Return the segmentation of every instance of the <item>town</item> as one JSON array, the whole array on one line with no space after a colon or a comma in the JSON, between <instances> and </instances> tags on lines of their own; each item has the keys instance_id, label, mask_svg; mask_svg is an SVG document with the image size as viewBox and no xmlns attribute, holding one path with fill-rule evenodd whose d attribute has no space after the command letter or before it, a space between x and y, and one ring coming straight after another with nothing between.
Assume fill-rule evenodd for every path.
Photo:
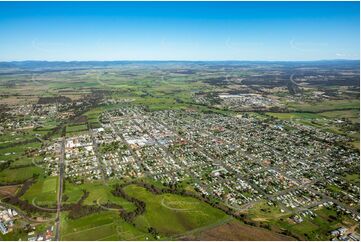
<instances>
[{"instance_id":1,"label":"town","mask_svg":"<svg viewBox=\"0 0 361 242\"><path fill-rule=\"evenodd\" d=\"M232 223L275 236L280 240L290 239L307 240L359 240L360 206L359 166L359 102L353 95L360 90L352 84L329 96L318 94L324 85L308 85L308 92L292 93L287 86L257 89L252 84L242 85L235 91L234 83L209 83L209 78L200 83L193 83L194 74L186 74L190 81L179 81L177 72L173 83L177 88L175 96L164 93L169 84L150 83L140 84L131 79L125 89L113 90L96 74L94 78L96 88L81 88L76 91L56 88L57 95L42 97L42 92L29 95L25 92L14 100L5 95L1 100L0 157L1 238L5 240L70 240L93 239L86 231L93 230L98 239L107 238L137 240L177 239L187 235L187 228L180 232L176 229L181 227L180 214L193 223L192 229L223 223L228 225ZM147 213L164 213L179 223L170 234L168 225L160 224ZM309 76L295 76L285 66L284 72L292 75L292 80L312 82ZM133 74L132 64L128 67L113 67L120 77L126 69ZM93 76L92 72L74 71L78 78ZM46 74L52 81L50 85L60 85L50 72ZM248 80L225 77L228 82L243 82ZM200 215L199 219L194 219L193 211ZM91 223L99 218L99 225ZM314 77L322 70L315 70ZM32 81L29 85L38 85Z\"/></svg>"}]
</instances>

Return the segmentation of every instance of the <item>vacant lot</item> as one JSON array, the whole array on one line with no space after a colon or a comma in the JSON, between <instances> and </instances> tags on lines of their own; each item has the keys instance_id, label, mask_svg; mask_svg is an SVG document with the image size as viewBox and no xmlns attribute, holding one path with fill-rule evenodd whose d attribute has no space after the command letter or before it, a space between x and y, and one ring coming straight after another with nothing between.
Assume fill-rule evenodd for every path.
<instances>
[{"instance_id":1,"label":"vacant lot","mask_svg":"<svg viewBox=\"0 0 361 242\"><path fill-rule=\"evenodd\" d=\"M20 186L21 185L12 185L8 186L0 186L0 198L3 198L9 196L9 195L14 196L15 196L15 195L17 191Z\"/></svg>"},{"instance_id":2,"label":"vacant lot","mask_svg":"<svg viewBox=\"0 0 361 242\"><path fill-rule=\"evenodd\" d=\"M238 221L234 220L228 223L214 228L208 229L196 234L187 236L182 239L191 240L202 240L202 241L206 240L210 241L221 240L219 241L226 240L236 240L243 241L241 240L256 241L276 241L295 240L294 238L280 234L272 232L268 230L264 229L243 224Z\"/></svg>"}]
</instances>

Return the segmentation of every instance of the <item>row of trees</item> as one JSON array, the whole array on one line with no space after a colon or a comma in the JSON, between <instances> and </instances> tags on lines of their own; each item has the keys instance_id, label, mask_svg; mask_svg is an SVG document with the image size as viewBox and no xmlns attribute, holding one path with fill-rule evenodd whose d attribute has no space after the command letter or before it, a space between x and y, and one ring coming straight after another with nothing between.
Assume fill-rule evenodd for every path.
<instances>
[{"instance_id":1,"label":"row of trees","mask_svg":"<svg viewBox=\"0 0 361 242\"><path fill-rule=\"evenodd\" d=\"M77 219L93 213L99 212L104 209L100 207L92 205L82 205L85 199L89 196L89 192L85 190L83 190L83 194L76 204L71 204L63 206L64 211L65 210L69 210L69 212L68 217L71 219Z\"/></svg>"},{"instance_id":2,"label":"row of trees","mask_svg":"<svg viewBox=\"0 0 361 242\"><path fill-rule=\"evenodd\" d=\"M29 180L25 181L20 190L17 192L16 197L18 197L18 198L24 195L26 192L31 186L35 181L34 179L27 179Z\"/></svg>"},{"instance_id":3,"label":"row of trees","mask_svg":"<svg viewBox=\"0 0 361 242\"><path fill-rule=\"evenodd\" d=\"M26 192L34 182L34 179L29 179L24 183L22 187L16 195L17 196L10 196L4 199L4 202L11 204L18 207L29 215L37 213L44 214L50 212L55 213L57 208L52 208L48 206L42 206L42 208L33 205L26 200L21 200L20 197L26 193ZM61 211L69 211L69 218L75 219L103 210L103 208L93 205L94 206L88 205L82 205L85 199L89 196L89 192L83 189L83 196L79 199L77 203L67 204L62 205Z\"/></svg>"},{"instance_id":4,"label":"row of trees","mask_svg":"<svg viewBox=\"0 0 361 242\"><path fill-rule=\"evenodd\" d=\"M136 207L136 208L134 211L128 212L124 209L120 209L120 216L126 221L132 224L133 224L133 219L137 216L143 214L145 211L146 204L142 201L130 196L124 192L123 187L125 186L118 185L114 188L116 189L112 192L114 196L118 196L123 198L128 201L133 203Z\"/></svg>"},{"instance_id":5,"label":"row of trees","mask_svg":"<svg viewBox=\"0 0 361 242\"><path fill-rule=\"evenodd\" d=\"M159 188L151 184L139 181L134 181L121 185L123 186L117 186L121 188L128 185L133 184L140 186L144 188L150 192L157 195L164 193L168 193L192 197L207 203L213 207L214 207L221 210L227 214L239 219L243 219L241 215L235 212L230 208L215 201L210 200L207 196L188 191L180 187L179 187L175 184L169 184L168 187ZM124 194L124 195L130 197L121 189L120 189ZM133 199L135 198L129 197ZM129 201L131 200L126 199Z\"/></svg>"}]
</instances>

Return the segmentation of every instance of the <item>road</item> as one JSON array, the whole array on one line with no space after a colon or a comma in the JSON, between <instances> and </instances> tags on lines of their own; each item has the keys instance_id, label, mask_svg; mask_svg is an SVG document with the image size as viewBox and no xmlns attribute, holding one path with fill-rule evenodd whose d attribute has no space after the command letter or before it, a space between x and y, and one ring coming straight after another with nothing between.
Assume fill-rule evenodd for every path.
<instances>
[{"instance_id":1,"label":"road","mask_svg":"<svg viewBox=\"0 0 361 242\"><path fill-rule=\"evenodd\" d=\"M293 78L295 74L293 73L290 77L289 79L291 83L295 84L293 85L298 85L293 79Z\"/></svg>"},{"instance_id":2,"label":"road","mask_svg":"<svg viewBox=\"0 0 361 242\"><path fill-rule=\"evenodd\" d=\"M63 184L64 170L64 166L65 146L65 137L63 137L61 145L61 149L59 163L59 180L58 184L59 184L58 190L57 207L57 212L55 222L56 220L56 229L55 240L58 241L59 241L60 237L60 217L61 207L63 188Z\"/></svg>"},{"instance_id":3,"label":"road","mask_svg":"<svg viewBox=\"0 0 361 242\"><path fill-rule=\"evenodd\" d=\"M122 133L119 129L119 128L113 121L110 114L108 112L106 113L113 131L114 133L118 134L124 144L126 145L132 156L135 160L139 168L145 175L149 175L148 172L144 171L142 164L142 162L139 158L138 156L126 141Z\"/></svg>"},{"instance_id":4,"label":"road","mask_svg":"<svg viewBox=\"0 0 361 242\"><path fill-rule=\"evenodd\" d=\"M101 157L98 151L98 144L96 143L96 139L93 130L89 128L89 132L91 136L93 149L97 160L98 166L99 164L100 171L102 175L102 179L104 184L106 183L107 179L106 168L105 170L104 163L102 161Z\"/></svg>"}]
</instances>

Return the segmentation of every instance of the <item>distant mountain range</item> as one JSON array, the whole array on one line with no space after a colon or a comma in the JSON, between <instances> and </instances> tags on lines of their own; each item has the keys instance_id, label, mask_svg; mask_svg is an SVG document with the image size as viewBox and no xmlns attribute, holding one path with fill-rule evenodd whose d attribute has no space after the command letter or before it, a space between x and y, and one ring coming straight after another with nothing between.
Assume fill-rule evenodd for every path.
<instances>
[{"instance_id":1,"label":"distant mountain range","mask_svg":"<svg viewBox=\"0 0 361 242\"><path fill-rule=\"evenodd\" d=\"M171 60L167 61L33 61L22 61L0 62L0 69L4 69L11 68L9 69L28 70L56 70L67 69L65 70L73 69L75 70L93 68L103 68L119 66L124 65L144 65L181 64L190 65L194 64L201 65L248 65L267 64L271 64L295 66L303 65L317 67L317 66L334 65L338 65L357 66L360 64L360 60L330 60L308 61L235 61L229 60L231 61L175 61Z\"/></svg>"}]
</instances>

